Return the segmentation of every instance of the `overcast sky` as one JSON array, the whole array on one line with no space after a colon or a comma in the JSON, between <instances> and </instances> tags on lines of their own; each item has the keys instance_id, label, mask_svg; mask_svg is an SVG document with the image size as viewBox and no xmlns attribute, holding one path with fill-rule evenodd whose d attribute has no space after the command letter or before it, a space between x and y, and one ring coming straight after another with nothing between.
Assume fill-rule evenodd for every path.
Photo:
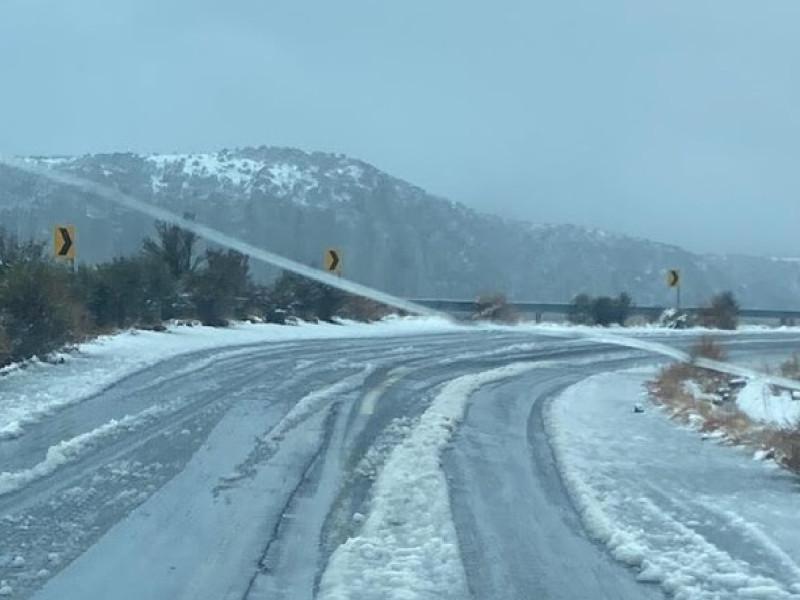
<instances>
[{"instance_id":1,"label":"overcast sky","mask_svg":"<svg viewBox=\"0 0 800 600\"><path fill-rule=\"evenodd\" d=\"M262 144L341 152L363 159L436 193L487 211L538 222L570 222L676 243L693 250L800 256L800 2L796 0L674 0L494 1L446 0L243 0L228 2L199 0L0 0L0 154L64 154L106 151L197 151Z\"/></svg>"}]
</instances>

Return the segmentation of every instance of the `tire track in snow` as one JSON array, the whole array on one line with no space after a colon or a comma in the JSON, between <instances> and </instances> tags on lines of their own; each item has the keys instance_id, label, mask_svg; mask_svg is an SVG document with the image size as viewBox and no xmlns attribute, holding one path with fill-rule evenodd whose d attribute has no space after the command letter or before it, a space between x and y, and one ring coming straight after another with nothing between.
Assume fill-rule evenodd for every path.
<instances>
[{"instance_id":1,"label":"tire track in snow","mask_svg":"<svg viewBox=\"0 0 800 600\"><path fill-rule=\"evenodd\" d=\"M373 364L368 364L358 372L343 379L331 385L312 391L301 398L275 426L270 429L262 438L257 440L255 448L248 459L239 467L235 473L221 479L220 483L213 489L216 495L239 481L254 474L258 464L270 458L277 450L278 446L285 436L304 422L322 410L328 408L341 397L362 387L369 376L377 367Z\"/></svg>"},{"instance_id":2,"label":"tire track in snow","mask_svg":"<svg viewBox=\"0 0 800 600\"><path fill-rule=\"evenodd\" d=\"M463 417L470 396L482 386L521 375L538 367L537 363L523 362L459 377L445 384L410 435L392 451L374 486L369 513L359 534L343 544L333 553L321 578L318 597L323 600L347 598L379 599L431 597L464 599L468 594L456 533L450 512L449 497L445 476L440 464L440 455Z\"/></svg>"},{"instance_id":3,"label":"tire track in snow","mask_svg":"<svg viewBox=\"0 0 800 600\"><path fill-rule=\"evenodd\" d=\"M641 389L616 373L605 373L591 376L568 388L549 405L545 418L545 425L562 478L588 534L606 547L613 558L639 570L638 581L658 584L665 593L681 598L712 599L735 597L756 598L800 598L800 588L795 581L779 581L743 558L736 543L722 545L698 525L697 518L686 506L681 506L681 494L645 482L644 486L651 494L642 494L639 481L625 480L610 464L600 449L609 449L618 465L620 458L612 452L620 452L616 436L608 437L608 424L594 430L590 424L602 416L591 413L586 399L592 398L594 406L599 406L609 389L630 399L639 397ZM728 524L739 529L738 537L762 543L756 530L743 531L743 524L729 520ZM797 567L767 547L783 568L791 573ZM717 514L715 527L725 515Z\"/></svg>"},{"instance_id":4,"label":"tire track in snow","mask_svg":"<svg viewBox=\"0 0 800 600\"><path fill-rule=\"evenodd\" d=\"M761 554L765 557L771 557L795 591L800 591L800 565L788 554L768 535L758 526L732 511L721 508L705 496L696 497L678 489L671 489L670 493L649 481L646 486L665 503L680 515L679 520L683 522L707 520L711 522L713 529L711 533L723 531L729 536L738 535L742 541L737 544L727 544L743 555L738 557L751 564L757 563L753 555ZM711 535L705 532L697 531L713 544L718 545ZM692 518L692 509L701 512ZM699 529L696 525L692 529Z\"/></svg>"},{"instance_id":5,"label":"tire track in snow","mask_svg":"<svg viewBox=\"0 0 800 600\"><path fill-rule=\"evenodd\" d=\"M250 579L241 600L249 600L254 593L261 595L258 589L261 577L270 572L270 556L279 541L281 530L285 525L286 518L298 496L311 479L312 473L319 465L330 445L333 427L333 421L338 417L338 405L334 404L330 407L324 423L324 435L317 450L311 457L302 473L297 484L288 496L280 517L276 520L270 536L257 563L257 568Z\"/></svg>"}]
</instances>

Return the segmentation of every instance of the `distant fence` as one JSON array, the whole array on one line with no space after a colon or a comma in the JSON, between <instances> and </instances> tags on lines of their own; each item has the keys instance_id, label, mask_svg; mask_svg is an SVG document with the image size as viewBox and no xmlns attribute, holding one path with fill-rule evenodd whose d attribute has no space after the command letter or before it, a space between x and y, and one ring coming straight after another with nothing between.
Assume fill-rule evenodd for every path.
<instances>
[{"instance_id":1,"label":"distant fence","mask_svg":"<svg viewBox=\"0 0 800 600\"><path fill-rule=\"evenodd\" d=\"M520 301L509 301L508 305L524 316L532 317L539 322L545 315L567 316L573 306L568 303L551 303ZM426 298L411 300L415 303L442 312L458 315L472 314L478 311L476 300L443 299ZM800 323L800 310L781 310L740 308L739 313L740 318L753 319L775 320L783 324L789 324ZM669 307L657 306L632 306L630 310L631 316L640 316L650 320L656 319ZM690 314L697 314L704 309L697 307L687 307L680 310Z\"/></svg>"}]
</instances>

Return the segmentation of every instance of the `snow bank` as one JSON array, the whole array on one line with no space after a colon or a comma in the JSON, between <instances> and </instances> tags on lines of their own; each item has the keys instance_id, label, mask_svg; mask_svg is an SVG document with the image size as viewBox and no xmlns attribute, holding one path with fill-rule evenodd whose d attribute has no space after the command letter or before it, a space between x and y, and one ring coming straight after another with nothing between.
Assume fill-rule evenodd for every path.
<instances>
[{"instance_id":1,"label":"snow bank","mask_svg":"<svg viewBox=\"0 0 800 600\"><path fill-rule=\"evenodd\" d=\"M792 482L773 477L774 470L736 450L703 441L686 428L676 427L667 416L653 407L636 415L631 406L641 401L647 373L601 374L574 385L553 401L547 416L547 426L561 475L589 534L607 546L611 554L618 560L637 569L639 581L659 584L668 595L681 599L756 598L800 598L800 569L791 557L800 552L800 521L796 509L796 494Z\"/></svg>"},{"instance_id":2,"label":"snow bank","mask_svg":"<svg viewBox=\"0 0 800 600\"><path fill-rule=\"evenodd\" d=\"M0 496L4 495L17 490L56 471L60 466L74 461L87 449L92 447L101 439L113 436L121 430L130 431L138 428L179 407L182 402L176 401L150 407L134 415L127 415L119 420L113 419L95 429L61 442L48 448L45 458L34 466L20 471L10 472L0 472Z\"/></svg>"},{"instance_id":3,"label":"snow bank","mask_svg":"<svg viewBox=\"0 0 800 600\"><path fill-rule=\"evenodd\" d=\"M769 424L782 428L789 428L796 427L800 421L800 401L793 399L791 393L782 390L779 394L774 394L769 383L760 378L749 381L739 392L736 398L737 406L749 417L755 421Z\"/></svg>"},{"instance_id":4,"label":"snow bank","mask_svg":"<svg viewBox=\"0 0 800 600\"><path fill-rule=\"evenodd\" d=\"M444 319L430 318L389 318L374 324L347 322L340 324L304 324L293 326L242 323L226 328L172 326L166 333L134 330L100 338L80 345L75 353L62 355L65 364L54 364L32 361L24 368L13 369L0 379L0 440L22 435L26 426L63 407L83 400L100 392L117 381L135 372L176 355L214 348L231 347L262 343L323 339L400 336L458 331L464 329Z\"/></svg>"},{"instance_id":5,"label":"snow bank","mask_svg":"<svg viewBox=\"0 0 800 600\"><path fill-rule=\"evenodd\" d=\"M516 363L484 372L460 377L445 384L409 436L392 451L375 483L369 512L358 535L348 540L334 552L322 577L318 597L323 600L352 598L383 600L409 600L417 598L468 598L469 594L451 514L446 480L440 465L440 455L463 416L469 397L483 385L519 375L536 367L536 363Z\"/></svg>"}]
</instances>

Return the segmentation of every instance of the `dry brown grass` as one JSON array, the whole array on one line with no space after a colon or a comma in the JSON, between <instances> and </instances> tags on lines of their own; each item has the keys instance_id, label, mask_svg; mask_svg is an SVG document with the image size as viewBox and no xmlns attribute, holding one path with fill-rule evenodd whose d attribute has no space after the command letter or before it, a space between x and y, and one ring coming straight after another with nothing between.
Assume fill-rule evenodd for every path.
<instances>
[{"instance_id":1,"label":"dry brown grass","mask_svg":"<svg viewBox=\"0 0 800 600\"><path fill-rule=\"evenodd\" d=\"M786 468L796 472L800 472L800 432L789 430L770 430L765 433L761 448L772 449L775 455L775 460Z\"/></svg>"},{"instance_id":2,"label":"dry brown grass","mask_svg":"<svg viewBox=\"0 0 800 600\"><path fill-rule=\"evenodd\" d=\"M677 404L687 404L691 402L691 397L683 388L683 383L691 378L699 369L687 363L676 363L663 368L659 373L656 379L648 383L648 388L654 401L659 404L673 406Z\"/></svg>"},{"instance_id":3,"label":"dry brown grass","mask_svg":"<svg viewBox=\"0 0 800 600\"><path fill-rule=\"evenodd\" d=\"M679 363L663 368L656 380L649 384L649 391L654 402L667 408L671 411L672 417L685 423L689 423L692 419L692 415L698 415L702 417L705 424L710 421L715 407L711 403L699 401L690 393L686 390L684 384L688 381L702 381L705 373L702 369L683 363Z\"/></svg>"},{"instance_id":4,"label":"dry brown grass","mask_svg":"<svg viewBox=\"0 0 800 600\"><path fill-rule=\"evenodd\" d=\"M666 367L660 371L656 379L647 384L653 402L671 410L672 417L681 422L699 424L700 431L706 433L722 433L727 443L768 451L780 465L800 474L800 431L773 429L754 422L744 413L737 408L733 398L718 406L708 400L696 398L686 390L685 383L694 381L704 393L712 393L729 384L730 377L684 363L678 363Z\"/></svg>"},{"instance_id":5,"label":"dry brown grass","mask_svg":"<svg viewBox=\"0 0 800 600\"><path fill-rule=\"evenodd\" d=\"M788 378L800 380L800 355L795 353L788 359L781 364L779 368L781 375Z\"/></svg>"}]
</instances>

